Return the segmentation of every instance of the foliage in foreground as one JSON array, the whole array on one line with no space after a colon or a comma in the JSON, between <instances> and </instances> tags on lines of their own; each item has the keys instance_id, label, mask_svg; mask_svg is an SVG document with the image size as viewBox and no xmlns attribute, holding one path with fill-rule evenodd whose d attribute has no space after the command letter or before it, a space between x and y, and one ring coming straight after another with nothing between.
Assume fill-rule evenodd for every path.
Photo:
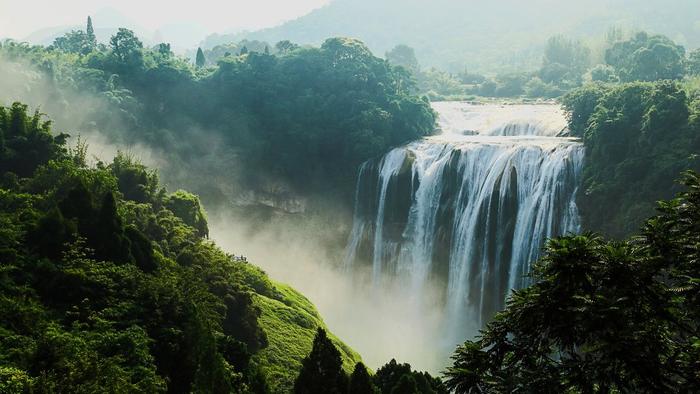
<instances>
[{"instance_id":1,"label":"foliage in foreground","mask_svg":"<svg viewBox=\"0 0 700 394\"><path fill-rule=\"evenodd\" d=\"M457 393L543 392L604 393L626 392L655 393L697 392L700 387L700 330L700 175L689 171L683 180L688 189L673 200L659 203L659 214L646 222L641 236L620 242L611 242L590 234L551 239L533 273L534 285L513 293L505 310L497 315L476 341L468 341L457 349L453 357L454 363L446 372L446 385Z\"/></svg>"},{"instance_id":2,"label":"foliage in foreground","mask_svg":"<svg viewBox=\"0 0 700 394\"><path fill-rule=\"evenodd\" d=\"M280 331L306 333L311 336L322 323L311 303L301 304L292 300L293 290L280 291L260 270L221 251L205 238L208 231L206 217L197 197L181 190L169 195L159 183L157 174L122 153L109 164L98 162L95 167L86 166L86 147L79 143L75 149L65 149L65 135L53 136L40 114L28 115L26 106L17 103L0 111L0 387L1 393L46 392L95 393L108 392L231 393L263 393L278 387L278 377L268 371L284 368L294 375L304 355L284 354L277 358L259 357L269 347L298 346L305 355L311 347L311 343L275 334ZM268 307L272 302L287 306L283 314L295 319L281 319L273 331L263 320L283 312ZM349 349L343 355L343 363L356 362L360 359Z\"/></svg>"},{"instance_id":3,"label":"foliage in foreground","mask_svg":"<svg viewBox=\"0 0 700 394\"><path fill-rule=\"evenodd\" d=\"M410 364L400 364L393 360L383 366L372 376L360 361L356 364L352 373L349 377L343 370L339 351L329 339L324 329L319 329L316 334L311 352L303 361L301 370L294 384L294 394L342 394L346 393L355 394L448 394L447 390L439 378L434 378L426 372L420 372L412 370Z\"/></svg>"}]
</instances>

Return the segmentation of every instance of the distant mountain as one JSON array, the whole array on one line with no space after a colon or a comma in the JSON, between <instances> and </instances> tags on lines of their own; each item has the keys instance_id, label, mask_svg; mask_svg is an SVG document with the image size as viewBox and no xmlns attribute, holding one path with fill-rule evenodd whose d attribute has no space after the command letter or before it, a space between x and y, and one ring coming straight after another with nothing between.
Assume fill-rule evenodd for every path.
<instances>
[{"instance_id":1,"label":"distant mountain","mask_svg":"<svg viewBox=\"0 0 700 394\"><path fill-rule=\"evenodd\" d=\"M700 46L700 6L697 0L594 0L576 1L544 0L335 0L328 5L297 19L275 27L235 37L275 42L286 39L302 44L318 44L330 36L351 36L363 40L375 53L382 55L397 44L406 44L415 48L422 66L435 66L452 71L462 71L465 66L475 71L492 71L496 69L536 68L539 64L543 45L551 35L564 34L576 37L600 37L613 26L634 30L643 29L668 35L675 40L691 48Z\"/></svg>"},{"instance_id":2,"label":"distant mountain","mask_svg":"<svg viewBox=\"0 0 700 394\"><path fill-rule=\"evenodd\" d=\"M121 27L129 28L135 32L142 38L149 40L153 33L142 27L132 20L125 16L115 9L107 7L101 9L91 16L98 42L107 43L112 35ZM86 27L86 21L88 14L83 16L76 16L76 24L70 25L45 28L36 31L23 38L22 40L33 44L48 45L52 43L54 39L72 30L84 30Z\"/></svg>"},{"instance_id":3,"label":"distant mountain","mask_svg":"<svg viewBox=\"0 0 700 394\"><path fill-rule=\"evenodd\" d=\"M60 36L72 30L79 29L84 29L84 26L72 25L74 26L59 26L44 28L38 30L31 33L25 37L20 40L23 41L28 42L32 44L47 45L51 44L55 38Z\"/></svg>"},{"instance_id":4,"label":"distant mountain","mask_svg":"<svg viewBox=\"0 0 700 394\"><path fill-rule=\"evenodd\" d=\"M206 29L200 25L186 23L170 24L153 31L143 27L113 8L103 8L91 16L93 21L95 32L98 42L105 43L109 42L110 37L116 33L119 27L123 27L133 30L146 45L152 45L162 42L172 43L173 49L183 51L196 46L206 34ZM73 25L60 26L40 29L21 39L32 44L49 45L58 37L72 30L85 29L87 14L82 19Z\"/></svg>"},{"instance_id":5,"label":"distant mountain","mask_svg":"<svg viewBox=\"0 0 700 394\"><path fill-rule=\"evenodd\" d=\"M201 39L207 35L207 31L205 27L197 24L181 23L171 24L160 27L154 34L152 37L154 43L166 42L170 43L174 49L182 51L193 48L196 49Z\"/></svg>"},{"instance_id":6,"label":"distant mountain","mask_svg":"<svg viewBox=\"0 0 700 394\"><path fill-rule=\"evenodd\" d=\"M45 45L51 45L55 39L73 30L85 30L85 25L71 25L69 26L63 26L40 29L23 38L22 41L28 42L32 44ZM94 31L98 42L103 43L109 42L110 37L118 31L118 27L111 27L107 28L95 27ZM140 37L144 36L143 31L139 35L138 30L132 28Z\"/></svg>"}]
</instances>

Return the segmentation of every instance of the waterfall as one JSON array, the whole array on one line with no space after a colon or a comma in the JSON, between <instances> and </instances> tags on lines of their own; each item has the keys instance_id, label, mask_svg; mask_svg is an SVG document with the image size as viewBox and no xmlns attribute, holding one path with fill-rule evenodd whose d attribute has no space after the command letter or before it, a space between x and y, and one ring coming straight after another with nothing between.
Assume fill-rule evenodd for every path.
<instances>
[{"instance_id":1,"label":"waterfall","mask_svg":"<svg viewBox=\"0 0 700 394\"><path fill-rule=\"evenodd\" d=\"M349 269L365 264L371 267L372 282L379 287L385 279L398 281L418 297L430 283L441 289L440 301L450 317L448 322L457 337L464 326L481 327L502 307L509 291L527 285L531 263L538 258L545 240L549 237L579 231L579 219L575 200L585 150L579 141L565 137L566 122L559 105L474 105L456 102L443 102L432 105L439 116L440 133L392 150L381 159L367 162L360 168L357 185L353 227L347 249L346 264Z\"/></svg>"}]
</instances>

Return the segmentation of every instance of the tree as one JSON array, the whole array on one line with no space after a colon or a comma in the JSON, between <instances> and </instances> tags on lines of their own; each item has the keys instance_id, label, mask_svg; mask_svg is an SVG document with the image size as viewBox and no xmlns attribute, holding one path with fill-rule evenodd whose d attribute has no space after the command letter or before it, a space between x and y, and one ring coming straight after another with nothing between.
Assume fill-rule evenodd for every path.
<instances>
[{"instance_id":1,"label":"tree","mask_svg":"<svg viewBox=\"0 0 700 394\"><path fill-rule=\"evenodd\" d=\"M295 44L288 40L283 40L274 45L278 53L283 54L287 54L299 48L299 45Z\"/></svg>"},{"instance_id":2,"label":"tree","mask_svg":"<svg viewBox=\"0 0 700 394\"><path fill-rule=\"evenodd\" d=\"M594 67L594 68L590 70L591 81L596 82L603 82L607 83L612 82L617 82L618 79L615 73L615 69L609 65L599 64Z\"/></svg>"},{"instance_id":3,"label":"tree","mask_svg":"<svg viewBox=\"0 0 700 394\"><path fill-rule=\"evenodd\" d=\"M360 362L356 364L352 374L351 373L348 394L374 394L378 393L378 389L373 383L371 377L363 363Z\"/></svg>"},{"instance_id":4,"label":"tree","mask_svg":"<svg viewBox=\"0 0 700 394\"><path fill-rule=\"evenodd\" d=\"M5 171L10 171L20 177L30 177L39 166L48 162L62 157L66 153L63 145L68 137L68 134L58 133L54 136L51 130L51 122L43 119L43 115L36 110L33 115L29 115L27 105L16 102L10 107L0 109L0 142L3 146L0 152L0 167Z\"/></svg>"},{"instance_id":5,"label":"tree","mask_svg":"<svg viewBox=\"0 0 700 394\"><path fill-rule=\"evenodd\" d=\"M97 42L92 23L91 17L88 15L86 29L85 31L79 30L73 30L54 40L53 47L65 52L82 54L85 55L91 52L97 48Z\"/></svg>"},{"instance_id":6,"label":"tree","mask_svg":"<svg viewBox=\"0 0 700 394\"><path fill-rule=\"evenodd\" d=\"M698 352L697 326L700 295L697 245L700 240L700 175L688 171L683 178L687 189L673 200L659 203L659 214L646 222L641 235L626 241L607 241L593 234L567 236L548 240L543 258L534 266L534 285L512 293L505 310L497 315L476 341L469 341L458 348L453 356L454 363L445 373L447 386L456 393L515 392L569 392L592 393L628 392L687 392L696 390L700 381L697 374Z\"/></svg>"},{"instance_id":7,"label":"tree","mask_svg":"<svg viewBox=\"0 0 700 394\"><path fill-rule=\"evenodd\" d=\"M263 370L279 364L285 381L295 378L285 368L293 359L251 361L251 357L266 345L265 333L258 322L263 306L254 302L257 293L287 302L262 271L252 265L236 260L203 238L159 202L164 196L150 191L163 190L153 172L120 153L114 163L88 166L83 153L65 149L65 139L52 135L49 125L39 114L27 113L27 106L16 102L11 108L0 107L0 126L7 143L0 155L0 261L0 393L53 392L81 392L208 393L269 392ZM195 196L182 203L185 208L201 209ZM289 322L289 329L308 330L304 322ZM194 264L177 265L185 253ZM94 196L104 196L101 204L95 204ZM308 306L299 306L298 313L304 313ZM123 198L127 193L140 202Z\"/></svg>"},{"instance_id":8,"label":"tree","mask_svg":"<svg viewBox=\"0 0 700 394\"><path fill-rule=\"evenodd\" d=\"M533 77L532 79L525 84L524 88L525 94L529 97L537 98L535 97L554 98L559 96L563 93L562 90L553 84L549 83L550 84L546 83L537 77Z\"/></svg>"},{"instance_id":9,"label":"tree","mask_svg":"<svg viewBox=\"0 0 700 394\"><path fill-rule=\"evenodd\" d=\"M393 65L397 66L401 66L405 68L413 73L420 71L420 67L417 59L415 53L414 49L406 45L397 45L392 49L385 54L386 59Z\"/></svg>"},{"instance_id":10,"label":"tree","mask_svg":"<svg viewBox=\"0 0 700 394\"><path fill-rule=\"evenodd\" d=\"M700 76L700 49L695 49L694 51L690 52L687 61L686 65L687 73L692 76Z\"/></svg>"},{"instance_id":11,"label":"tree","mask_svg":"<svg viewBox=\"0 0 700 394\"><path fill-rule=\"evenodd\" d=\"M119 151L109 166L112 173L117 179L117 184L120 191L125 199L135 201L141 203L151 203L155 206L159 208L162 197L161 192L158 188L159 181L156 171L149 170L142 164L133 157L124 153Z\"/></svg>"},{"instance_id":12,"label":"tree","mask_svg":"<svg viewBox=\"0 0 700 394\"><path fill-rule=\"evenodd\" d=\"M96 48L97 44L96 36L95 35L91 17L89 15L87 19L86 33L86 37L87 41L91 48L92 49Z\"/></svg>"},{"instance_id":13,"label":"tree","mask_svg":"<svg viewBox=\"0 0 700 394\"><path fill-rule=\"evenodd\" d=\"M464 84L470 84L477 85L482 83L487 79L484 75L477 73L471 73L466 67L458 76L459 80Z\"/></svg>"},{"instance_id":14,"label":"tree","mask_svg":"<svg viewBox=\"0 0 700 394\"><path fill-rule=\"evenodd\" d=\"M562 100L563 107L566 110L569 129L572 135L576 137L583 138L592 115L595 111L600 99L608 92L599 84L588 84L580 88L574 90L565 95Z\"/></svg>"},{"instance_id":15,"label":"tree","mask_svg":"<svg viewBox=\"0 0 700 394\"><path fill-rule=\"evenodd\" d=\"M595 386L635 392L660 391L667 383L664 375L671 376L664 359L672 350L665 338L669 333L668 322L663 322L661 307L667 302L653 283L645 267L636 267L634 278L623 278L631 262L641 258L629 245L604 244L599 238L588 236L575 236L549 240L544 259L536 269L536 285L513 294L506 309L487 327L480 341L461 346L454 356L455 364L447 373L447 386L465 394L484 385L491 388L483 391L530 391L545 387L557 392L595 392ZM549 358L551 354L558 354L556 359Z\"/></svg>"},{"instance_id":16,"label":"tree","mask_svg":"<svg viewBox=\"0 0 700 394\"><path fill-rule=\"evenodd\" d=\"M491 79L488 79L479 85L478 92L478 94L485 97L492 97L496 94L496 90L498 86L498 85L495 81Z\"/></svg>"},{"instance_id":17,"label":"tree","mask_svg":"<svg viewBox=\"0 0 700 394\"><path fill-rule=\"evenodd\" d=\"M4 130L0 127L0 162L2 162L5 157L6 142L5 141L5 134ZM0 107L0 114L4 116L4 108ZM4 124L4 120L0 120L0 124Z\"/></svg>"},{"instance_id":18,"label":"tree","mask_svg":"<svg viewBox=\"0 0 700 394\"><path fill-rule=\"evenodd\" d=\"M139 68L143 65L143 52L142 54L143 44L136 36L133 31L125 28L119 28L118 32L110 38L110 45L113 57L123 66L130 68L134 67Z\"/></svg>"},{"instance_id":19,"label":"tree","mask_svg":"<svg viewBox=\"0 0 700 394\"><path fill-rule=\"evenodd\" d=\"M60 258L66 243L72 240L76 229L71 227L71 223L65 220L59 209L55 207L39 220L36 227L29 233L27 238L41 255L55 259Z\"/></svg>"},{"instance_id":20,"label":"tree","mask_svg":"<svg viewBox=\"0 0 700 394\"><path fill-rule=\"evenodd\" d=\"M482 350L481 344L477 342L467 341L456 349L452 357L453 365L447 368L444 373L446 386L455 393L483 393L488 392L487 387L487 382L491 376L489 376L489 367L490 369L488 354Z\"/></svg>"},{"instance_id":21,"label":"tree","mask_svg":"<svg viewBox=\"0 0 700 394\"><path fill-rule=\"evenodd\" d=\"M650 35L644 32L640 32L627 41L619 41L606 51L605 58L607 64L615 68L617 74L622 81L654 81L664 79L679 79L683 77L684 71L683 63L685 58L685 51L684 47L677 45L667 37L660 35Z\"/></svg>"},{"instance_id":22,"label":"tree","mask_svg":"<svg viewBox=\"0 0 700 394\"><path fill-rule=\"evenodd\" d=\"M183 159L188 165L211 167L215 154L200 144L180 144L189 138L193 127L210 130L213 138L234 149L225 150L240 155L241 162L287 184L292 192L313 193L308 187L331 193L352 187L357 165L393 147L435 132L435 116L428 102L415 94L415 82L407 70L393 66L372 54L366 46L357 40L332 39L322 48L306 47L302 49L289 42L280 44L281 53L271 48L275 56L264 56L265 42L252 40L221 45L211 50L202 49L207 65L217 64L206 76L196 72L194 55L189 65L181 57L172 56L166 45L144 48L130 32L122 30L109 40L108 47L82 59L54 56L42 49L21 49L6 45L0 48L0 52L19 51L26 60L53 67L56 81L48 87L57 100L48 100L44 109L68 119L76 110L83 110L80 128L94 127L108 131L116 139L148 144L166 153L169 164ZM79 102L65 99L73 89L95 92L101 100L89 102L87 108L77 108ZM202 193L220 201L225 198L218 183L196 181L197 185L217 193ZM216 168L222 176L231 175L223 161L217 160ZM251 127L229 127L232 119L239 119ZM222 57L225 53L238 54L241 50L251 55ZM109 111L98 110L98 103L108 104ZM253 189L261 184L248 183ZM312 183L307 175L311 168Z\"/></svg>"},{"instance_id":23,"label":"tree","mask_svg":"<svg viewBox=\"0 0 700 394\"><path fill-rule=\"evenodd\" d=\"M412 375L406 374L408 375L402 375L398 382L391 390L390 394L422 394L418 389L417 384L415 380Z\"/></svg>"},{"instance_id":24,"label":"tree","mask_svg":"<svg viewBox=\"0 0 700 394\"><path fill-rule=\"evenodd\" d=\"M53 43L53 47L65 52L71 53L86 54L93 50L86 33L80 30L74 30L56 38Z\"/></svg>"},{"instance_id":25,"label":"tree","mask_svg":"<svg viewBox=\"0 0 700 394\"><path fill-rule=\"evenodd\" d=\"M198 196L182 190L179 190L171 194L164 200L164 205L170 210L186 224L197 230L199 235L203 237L208 236L208 227L206 215Z\"/></svg>"},{"instance_id":26,"label":"tree","mask_svg":"<svg viewBox=\"0 0 700 394\"><path fill-rule=\"evenodd\" d=\"M202 47L198 47L196 55L196 58L195 63L198 68L201 68L205 66L206 60L203 52L201 48Z\"/></svg>"},{"instance_id":27,"label":"tree","mask_svg":"<svg viewBox=\"0 0 700 394\"><path fill-rule=\"evenodd\" d=\"M426 394L448 394L447 390L439 378L434 378L425 372L413 371L410 365L406 363L399 364L393 359L377 370L373 378L374 383L378 387L382 394L393 394L404 393L411 394L415 393Z\"/></svg>"},{"instance_id":28,"label":"tree","mask_svg":"<svg viewBox=\"0 0 700 394\"><path fill-rule=\"evenodd\" d=\"M31 388L34 383L35 385L34 379L25 371L12 367L4 366L0 366L0 392L8 394L20 394L30 392L32 392Z\"/></svg>"},{"instance_id":29,"label":"tree","mask_svg":"<svg viewBox=\"0 0 700 394\"><path fill-rule=\"evenodd\" d=\"M698 116L700 109L695 105L682 84L670 81L661 81L653 83L631 83L612 85L591 84L571 92L562 100L569 111L569 127L573 135L583 138L586 148L587 163L583 172L582 187L586 192L577 198L584 228L621 239L633 233L654 210L654 202L672 197L679 189L674 182L675 175L687 169L700 170L700 158L696 153L700 147ZM612 201L626 202L613 207Z\"/></svg>"},{"instance_id":30,"label":"tree","mask_svg":"<svg viewBox=\"0 0 700 394\"><path fill-rule=\"evenodd\" d=\"M98 214L94 232L90 237L96 253L97 258L107 261L113 261L119 263L126 263L134 261L131 252L131 245L130 240L126 237L122 220L118 214L114 194L110 191L104 196L100 210Z\"/></svg>"},{"instance_id":31,"label":"tree","mask_svg":"<svg viewBox=\"0 0 700 394\"><path fill-rule=\"evenodd\" d=\"M514 97L523 94L525 85L528 81L528 77L526 74L518 73L507 73L498 75L496 79L498 83L495 93L496 97Z\"/></svg>"},{"instance_id":32,"label":"tree","mask_svg":"<svg viewBox=\"0 0 700 394\"><path fill-rule=\"evenodd\" d=\"M569 39L563 36L554 36L548 40L545 48L545 52L543 60L543 65L556 63L571 67L575 71L583 71L589 65L590 50L580 41Z\"/></svg>"},{"instance_id":33,"label":"tree","mask_svg":"<svg viewBox=\"0 0 700 394\"><path fill-rule=\"evenodd\" d=\"M302 367L294 385L294 393L299 394L345 394L348 385L347 378L342 369L342 362L340 353L332 342L327 336L326 332L323 328L318 328L310 354L302 361Z\"/></svg>"},{"instance_id":34,"label":"tree","mask_svg":"<svg viewBox=\"0 0 700 394\"><path fill-rule=\"evenodd\" d=\"M158 53L167 58L169 58L173 54L171 50L171 46L170 43L160 43L157 45L157 49Z\"/></svg>"},{"instance_id":35,"label":"tree","mask_svg":"<svg viewBox=\"0 0 700 394\"><path fill-rule=\"evenodd\" d=\"M579 83L581 77L588 67L590 62L590 49L578 40L572 40L562 36L554 36L549 39L546 44L542 67L539 74L543 81L550 83L560 84L564 82L569 82L575 84Z\"/></svg>"}]
</instances>

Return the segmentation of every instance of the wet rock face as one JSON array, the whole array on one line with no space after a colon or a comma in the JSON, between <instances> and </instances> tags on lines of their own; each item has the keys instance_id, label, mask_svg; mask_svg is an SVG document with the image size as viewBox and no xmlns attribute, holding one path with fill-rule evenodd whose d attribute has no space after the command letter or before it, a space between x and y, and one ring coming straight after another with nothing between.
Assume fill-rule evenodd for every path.
<instances>
[{"instance_id":1,"label":"wet rock face","mask_svg":"<svg viewBox=\"0 0 700 394\"><path fill-rule=\"evenodd\" d=\"M415 189L414 184L417 186L418 180L414 179L413 166L415 159L415 155L411 152L406 152L406 156L398 171L392 176L388 183L386 197L386 206L384 214L385 239L389 241L398 243L403 242L403 235L405 231Z\"/></svg>"},{"instance_id":2,"label":"wet rock face","mask_svg":"<svg viewBox=\"0 0 700 394\"><path fill-rule=\"evenodd\" d=\"M441 283L443 305L455 314L466 315L483 325L496 311L500 310L510 289L525 286L531 262L536 259L546 238L580 230L575 200L583 158L583 147L574 139L551 137L551 127L546 129L543 136L538 135L539 126L553 122L514 123L505 118L504 135L479 136L443 135L422 140L394 150L380 160L364 165L359 175L353 233L348 246L348 265L364 264L372 267L374 278L393 277L405 280L417 295L430 283ZM475 118L473 105L464 111L465 116ZM550 116L552 111L548 108L545 112Z\"/></svg>"}]
</instances>

